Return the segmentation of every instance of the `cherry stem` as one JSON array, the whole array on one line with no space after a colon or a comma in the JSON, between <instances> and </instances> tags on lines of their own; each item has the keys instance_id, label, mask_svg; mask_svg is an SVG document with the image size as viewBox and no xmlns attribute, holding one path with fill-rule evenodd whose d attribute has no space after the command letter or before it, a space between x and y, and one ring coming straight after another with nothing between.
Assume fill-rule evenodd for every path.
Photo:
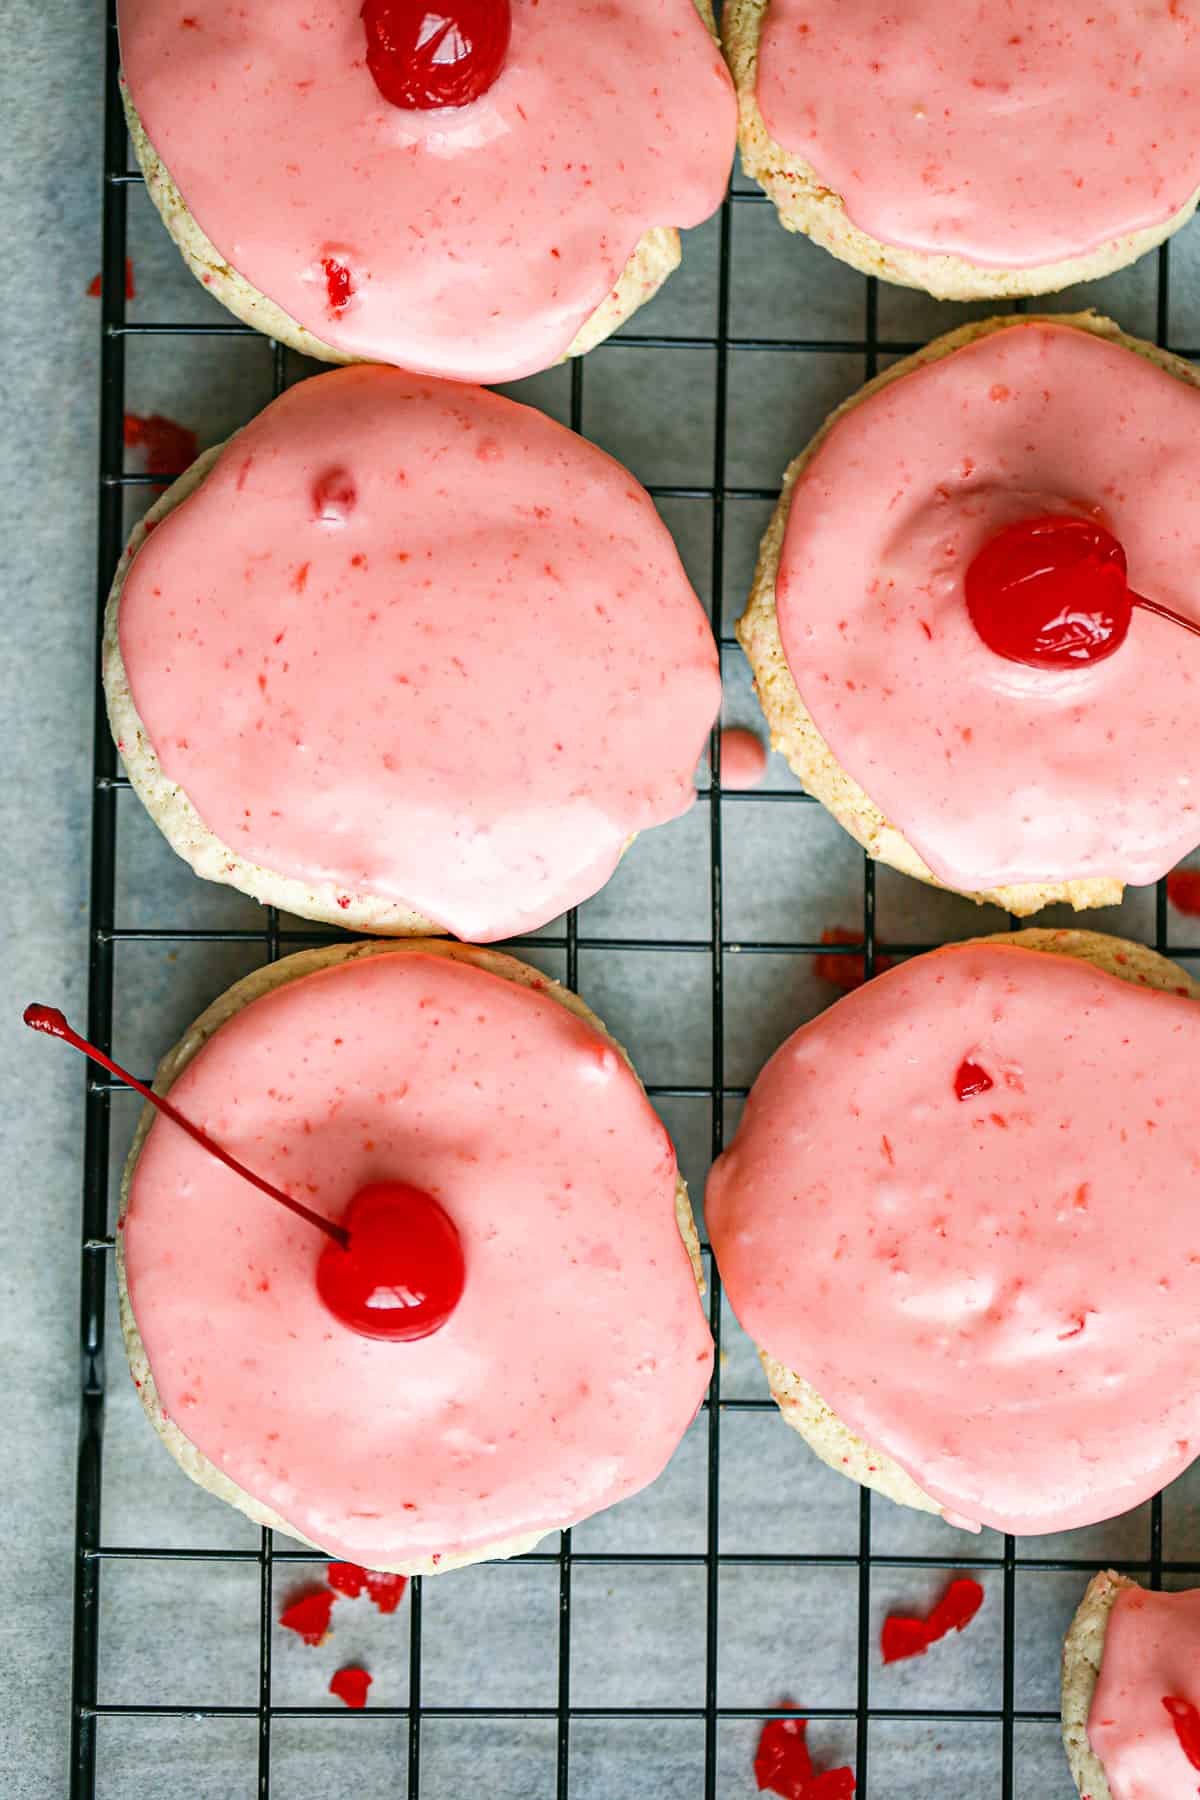
<instances>
[{"instance_id":1,"label":"cherry stem","mask_svg":"<svg viewBox=\"0 0 1200 1800\"><path fill-rule=\"evenodd\" d=\"M296 1200L255 1173L235 1158L177 1110L169 1100L153 1091L94 1045L76 1033L59 1009L32 1003L24 1010L23 1021L30 1028L66 1042L122 1080L236 1174L323 1232L343 1249L349 1249L349 1232Z\"/></svg>"},{"instance_id":2,"label":"cherry stem","mask_svg":"<svg viewBox=\"0 0 1200 1800\"><path fill-rule=\"evenodd\" d=\"M1157 602L1139 594L1130 589L1129 597L1133 606L1142 608L1168 620L1200 636L1200 623L1187 618Z\"/></svg>"}]
</instances>

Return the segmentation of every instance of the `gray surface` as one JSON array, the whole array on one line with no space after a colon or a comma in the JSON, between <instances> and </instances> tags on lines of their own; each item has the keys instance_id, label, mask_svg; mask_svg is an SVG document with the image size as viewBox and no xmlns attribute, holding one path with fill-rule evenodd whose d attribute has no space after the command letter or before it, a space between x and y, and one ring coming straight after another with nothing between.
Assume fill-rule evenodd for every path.
<instances>
[{"instance_id":1,"label":"gray surface","mask_svg":"<svg viewBox=\"0 0 1200 1800\"><path fill-rule=\"evenodd\" d=\"M74 0L54 10L18 0L2 96L12 149L4 168L7 293L4 712L11 772L0 792L9 854L0 881L9 934L0 1019L6 1078L7 1226L1 1281L4 1604L0 1609L0 1786L12 1800L63 1793L69 1651L81 1070L68 1055L21 1033L19 1007L34 996L83 1010L94 561L96 306L83 291L98 265L101 34L93 6ZM252 1568L159 1564L109 1566L103 1583L103 1698L242 1701L252 1697L257 1609ZM721 1701L756 1708L790 1694L813 1705L853 1702L854 1571L728 1571L722 1573ZM425 1698L433 1703L553 1701L556 1573L548 1568L472 1570L426 1586ZM576 1703L695 1703L702 1697L702 1572L577 1571L573 1671ZM802 937L860 916L861 859L820 810L725 805L727 934L732 938ZM727 1414L723 1427L722 1540L728 1550L855 1550L858 1497L769 1415ZM711 468L711 353L679 351L655 360L656 404L646 405L647 353L613 345L587 359L584 425L647 481L707 481ZM580 987L628 1043L650 1082L706 1081L709 1067L707 956L583 952ZM146 1428L112 1337L104 1531L106 1542L254 1546L256 1533L179 1474ZM741 333L861 328L861 282L754 208L736 215L734 325ZM100 1730L102 1795L233 1799L253 1792L253 1723L109 1721ZM768 485L823 412L862 378L859 358L732 354L729 480ZM130 348L129 405L176 414L212 443L250 415L270 393L266 346L201 340ZM707 813L642 838L607 889L583 910L584 929L619 936L708 935ZM124 945L116 971L117 1047L144 1068L213 995L258 959L253 946ZM553 1728L518 1722L425 1727L422 1795L445 1800L476 1789L518 1800L553 1794ZM334 1719L276 1726L273 1793L284 1800L398 1793L399 1726ZM872 1792L898 1800L998 1793L999 1727L878 1723L871 1731ZM693 1800L701 1788L702 1733L684 1724L574 1728L572 1790L579 1800L611 1800L642 1791ZM125 923L255 923L262 915L240 896L195 882L126 793L120 800L118 918ZM804 958L727 958L727 1080L747 1082L785 1032L831 999ZM360 1655L375 1672L375 1701L406 1699L406 1621L380 1619L362 1603L339 1603L336 1644L316 1653L276 1631L276 1699L320 1704L331 1669ZM702 1549L704 1541L704 1425L697 1426L654 1489L577 1532L581 1549ZM1000 1606L995 1592L973 1630L921 1663L871 1675L877 1704L996 1706L1000 1698ZM1019 1706L1053 1706L1058 1642L1083 1578L1025 1575L1018 1578ZM142 194L133 194L129 222L143 318L224 316L184 274ZM935 943L1001 921L883 871L878 888L881 935ZM683 267L642 323L667 332L708 331L715 318L715 228L692 234ZM1053 1727L1021 1726L1017 1738L1019 1800L1067 1800L1071 1790ZM875 1549L960 1554L977 1547L942 1522L876 1505ZM1135 332L1154 330L1153 261L1087 292ZM1200 342L1200 238L1193 227L1176 247L1175 341ZM879 328L893 337L930 335L963 315L914 295L882 291ZM730 504L725 588L732 613L744 592L765 507ZM710 592L708 503L679 501L663 507L700 592ZM679 1099L662 1107L698 1196L707 1164L707 1103ZM1070 1538L1070 1554L1118 1560L1147 1551L1146 1510ZM750 1800L754 1724L721 1727L720 1800ZM1175 1485L1166 1512L1166 1555L1198 1555L1196 1479ZM873 1611L929 1603L939 1578L877 1570ZM762 1393L752 1349L727 1316L725 1391ZM727 710L733 722L757 722L743 660L727 653ZM1154 920L1144 894L1094 923L1147 936ZM522 391L563 417L570 377L557 370ZM847 1726L831 1722L812 1732L824 1760L851 1751ZM114 1112L114 1169L127 1141L134 1111L122 1101ZM792 783L776 760L770 783Z\"/></svg>"},{"instance_id":2,"label":"gray surface","mask_svg":"<svg viewBox=\"0 0 1200 1800\"><path fill-rule=\"evenodd\" d=\"M18 1023L21 1005L35 996L83 1006L94 561L94 494L97 306L83 291L99 265L98 178L101 31L95 7L73 0L54 5L8 0L0 92L6 151L0 162L0 216L4 222L4 477L0 484L4 641L0 670L0 718L7 755L0 793L0 909L6 949L0 974L0 1051L4 1084L4 1250L0 1265L0 1541L4 1556L0 1621L0 1784L8 1800L39 1800L64 1792L69 1647L81 1092L81 1070L63 1056L41 1055Z\"/></svg>"}]
</instances>

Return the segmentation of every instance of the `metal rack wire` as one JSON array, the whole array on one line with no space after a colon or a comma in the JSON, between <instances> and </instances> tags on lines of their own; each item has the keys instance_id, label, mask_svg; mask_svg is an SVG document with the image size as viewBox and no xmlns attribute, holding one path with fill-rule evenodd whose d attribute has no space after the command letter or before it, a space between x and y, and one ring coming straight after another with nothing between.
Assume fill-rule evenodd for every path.
<instances>
[{"instance_id":1,"label":"metal rack wire","mask_svg":"<svg viewBox=\"0 0 1200 1800\"><path fill-rule=\"evenodd\" d=\"M1015 1587L1020 1569L1090 1573L1094 1562L1020 1555L1010 1536L998 1556L890 1556L872 1552L872 1496L860 1492L857 1549L853 1554L732 1554L721 1549L719 1499L721 1418L731 1410L770 1410L770 1399L722 1397L719 1354L705 1411L707 1438L707 1535L704 1550L685 1554L578 1552L565 1532L558 1547L519 1560L558 1568L557 1635L545 1653L557 1659L557 1690L553 1707L434 1707L422 1702L422 1582L411 1583L408 1703L359 1715L407 1720L408 1800L421 1800L422 1722L431 1719L546 1719L555 1723L557 1800L568 1800L571 1789L571 1735L576 1720L703 1720L705 1800L718 1800L717 1739L722 1720L774 1717L771 1707L751 1710L718 1704L720 1574L729 1565L857 1569L857 1689L854 1707L798 1706L809 1717L855 1721L859 1800L872 1796L869 1729L872 1721L987 1722L1001 1727L1000 1800L1015 1800L1014 1726L1052 1721L1057 1715L1015 1707ZM88 1075L81 1257L81 1431L78 1456L70 1791L75 1800L90 1800L96 1791L97 1720L115 1716L245 1717L257 1720L259 1800L270 1796L272 1724L277 1718L316 1717L339 1708L280 1706L271 1697L274 1566L315 1560L299 1552L277 1551L267 1530L257 1550L170 1549L105 1543L101 1531L102 1444L105 1386L103 1347L112 1241L108 1231L110 1100L120 1083ZM105 1564L129 1558L257 1563L259 1571L258 1693L235 1706L107 1705L98 1692L101 1581ZM701 1707L655 1708L579 1706L572 1699L572 1571L587 1563L652 1568L699 1566L705 1570L704 1699ZM870 1691L871 1576L878 1567L998 1571L1001 1576L1004 1638L1001 1705L995 1709L922 1709L878 1706ZM104 156L98 597L100 616L124 538L123 492L159 479L124 472L125 343L132 336L255 335L241 324L129 323L124 316L127 190L142 178L127 168L127 138L117 86L118 55L113 0L109 0ZM861 946L775 941L727 943L723 926L721 805L748 796L721 792L718 737L711 748L712 785L699 799L710 808L710 932L705 938L651 940L587 936L571 912L562 935L536 940L564 952L568 984L575 986L580 950L705 952L711 964L712 1062L708 1083L651 1087L652 1096L703 1098L711 1107L712 1153L722 1150L724 1102L746 1090L726 1083L724 1065L724 958L728 954L862 955L869 975L876 957L874 864L865 858ZM732 208L766 203L762 194L734 190L721 209L716 335L676 338L625 332L621 344L651 350L706 349L715 359L714 451L709 485L651 487L657 498L696 498L712 503L713 615L719 631L726 502L775 498L771 490L727 485L726 420L729 354L734 350L833 352L861 356L864 376L874 375L881 356L918 347L879 340L876 283L862 283L862 336L838 339L732 338L729 329ZM119 927L115 914L118 791L128 783L120 772L97 684L92 819L89 1034L102 1048L112 1048L115 948L124 941L192 941L257 943L266 959L341 934L284 929L272 909L260 931ZM1200 1572L1200 1564L1164 1561L1162 1497L1152 1503L1146 1556L1122 1565L1160 1587L1165 1574ZM1169 319L1169 251L1158 252L1157 341L1166 344ZM710 1322L720 1351L721 1283L705 1246ZM571 424L581 428L586 367L578 360L571 368ZM1166 950L1166 890L1159 883L1154 944ZM755 794L757 803L811 804L799 790ZM287 385L288 351L273 348L274 393ZM888 945L901 953L927 945Z\"/></svg>"}]
</instances>

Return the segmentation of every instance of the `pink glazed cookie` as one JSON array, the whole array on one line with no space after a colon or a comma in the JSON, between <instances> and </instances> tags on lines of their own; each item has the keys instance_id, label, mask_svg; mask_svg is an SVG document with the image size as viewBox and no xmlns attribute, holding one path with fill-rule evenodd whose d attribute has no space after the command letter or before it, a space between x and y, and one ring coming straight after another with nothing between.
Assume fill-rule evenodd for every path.
<instances>
[{"instance_id":1,"label":"pink glazed cookie","mask_svg":"<svg viewBox=\"0 0 1200 1800\"><path fill-rule=\"evenodd\" d=\"M962 1524L1030 1535L1079 1527L1133 1508L1187 1468L1200 1450L1200 1267L1195 1228L1197 1161L1195 1090L1200 1057L1200 986L1167 960L1137 945L1091 933L1035 930L986 938L920 955L868 983L801 1028L774 1055L753 1085L738 1133L710 1175L704 1211L723 1284L739 1320L757 1345L782 1415L830 1465L895 1499Z\"/></svg>"},{"instance_id":2,"label":"pink glazed cookie","mask_svg":"<svg viewBox=\"0 0 1200 1800\"><path fill-rule=\"evenodd\" d=\"M512 1L511 40L495 84L465 105L419 110L388 102L371 76L360 0L261 0L240 8L225 0L119 0L123 87L131 136L152 197L191 271L238 317L313 357L339 362L368 360L464 381L513 381L594 346L650 297L680 260L678 228L698 225L721 204L733 156L737 104L714 36L708 0Z\"/></svg>"},{"instance_id":3,"label":"pink glazed cookie","mask_svg":"<svg viewBox=\"0 0 1200 1800\"><path fill-rule=\"evenodd\" d=\"M1200 1764L1195 1759L1200 1737L1200 1591L1150 1592L1110 1570L1092 1578L1064 1642L1062 1666L1062 1715L1064 1746L1081 1800L1194 1800L1200 1785Z\"/></svg>"},{"instance_id":4,"label":"pink glazed cookie","mask_svg":"<svg viewBox=\"0 0 1200 1800\"><path fill-rule=\"evenodd\" d=\"M1124 645L1105 661L1069 668L1026 668L995 653L977 633L967 610L963 578L978 552L1000 528L1048 514L1090 517L1114 532L1127 552L1132 586L1191 620L1200 620L1200 380L1191 366L1091 315L1002 319L964 326L882 374L837 410L786 472L780 502L762 543L753 591L737 628L773 738L808 788L874 857L919 878L1025 916L1056 900L1079 908L1117 903L1124 884L1154 882L1200 841L1200 639L1140 609Z\"/></svg>"},{"instance_id":5,"label":"pink glazed cookie","mask_svg":"<svg viewBox=\"0 0 1200 1800\"><path fill-rule=\"evenodd\" d=\"M488 392L362 365L296 385L218 450L206 452L136 529L115 578L104 638L104 679L112 729L134 787L177 852L199 873L307 918L397 935L441 930L487 942L536 928L599 889L638 830L679 816L694 802L694 771L721 697L717 656L709 624L648 495L617 462L540 413Z\"/></svg>"},{"instance_id":6,"label":"pink glazed cookie","mask_svg":"<svg viewBox=\"0 0 1200 1800\"><path fill-rule=\"evenodd\" d=\"M712 1345L699 1298L699 1245L672 1146L622 1050L578 997L507 955L432 941L414 944L355 944L304 952L251 974L208 1009L161 1064L155 1087L251 1167L337 1221L355 1191L373 1181L406 1180L434 1197L450 1216L464 1248L463 1298L440 1330L409 1343L358 1336L323 1307L314 1276L324 1240L146 1107L126 1168L117 1241L122 1323L133 1375L150 1420L187 1475L261 1523L370 1568L421 1574L530 1549L537 1540L637 1491L659 1474L700 1406L712 1367Z\"/></svg>"},{"instance_id":7,"label":"pink glazed cookie","mask_svg":"<svg viewBox=\"0 0 1200 1800\"><path fill-rule=\"evenodd\" d=\"M1193 0L1151 0L1133 7L1118 0L1061 0L1051 8L1032 0L911 0L902 8L880 6L877 0L728 0L722 31L738 91L742 164L774 200L781 221L865 273L949 299L990 299L1048 292L1108 274L1143 255L1190 219L1200 196L1200 10Z\"/></svg>"}]
</instances>

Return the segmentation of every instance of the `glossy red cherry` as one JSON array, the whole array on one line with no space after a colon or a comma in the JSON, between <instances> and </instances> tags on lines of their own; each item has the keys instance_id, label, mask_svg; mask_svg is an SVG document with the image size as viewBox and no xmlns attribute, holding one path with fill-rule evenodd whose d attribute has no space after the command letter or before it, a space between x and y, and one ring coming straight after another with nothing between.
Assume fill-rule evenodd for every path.
<instances>
[{"instance_id":1,"label":"glossy red cherry","mask_svg":"<svg viewBox=\"0 0 1200 1800\"><path fill-rule=\"evenodd\" d=\"M465 1267L459 1235L450 1217L432 1196L406 1183L382 1182L365 1187L355 1194L343 1219L350 1236L348 1250L330 1244L321 1255L317 1270L317 1289L333 1315L365 1337L408 1341L425 1337L445 1324L461 1298L465 1283Z\"/></svg>"},{"instance_id":2,"label":"glossy red cherry","mask_svg":"<svg viewBox=\"0 0 1200 1800\"><path fill-rule=\"evenodd\" d=\"M368 68L382 97L396 107L425 110L464 106L481 97L493 84L502 70L511 35L511 0L365 0L361 13L366 36Z\"/></svg>"},{"instance_id":3,"label":"glossy red cherry","mask_svg":"<svg viewBox=\"0 0 1200 1800\"><path fill-rule=\"evenodd\" d=\"M1035 667L1078 667L1104 660L1120 648L1128 634L1134 606L1141 607L1199 634L1200 625L1129 589L1125 551L1113 534L1094 520L1071 515L1047 515L1017 522L998 531L983 546L965 572L965 598L973 625L990 649L1009 660Z\"/></svg>"},{"instance_id":4,"label":"glossy red cherry","mask_svg":"<svg viewBox=\"0 0 1200 1800\"><path fill-rule=\"evenodd\" d=\"M316 1284L322 1301L340 1322L361 1335L379 1339L410 1340L426 1336L444 1325L462 1297L466 1270L459 1235L452 1221L433 1197L405 1183L383 1182L366 1186L354 1195L340 1225L304 1205L245 1166L176 1108L72 1029L59 1009L33 1004L24 1009L25 1025L66 1042L120 1078L223 1164L281 1205L325 1233L330 1240L317 1265Z\"/></svg>"},{"instance_id":5,"label":"glossy red cherry","mask_svg":"<svg viewBox=\"0 0 1200 1800\"><path fill-rule=\"evenodd\" d=\"M978 1064L964 1057L956 1072L954 1083L957 1099L961 1102L992 1089L995 1085L992 1077Z\"/></svg>"}]
</instances>

